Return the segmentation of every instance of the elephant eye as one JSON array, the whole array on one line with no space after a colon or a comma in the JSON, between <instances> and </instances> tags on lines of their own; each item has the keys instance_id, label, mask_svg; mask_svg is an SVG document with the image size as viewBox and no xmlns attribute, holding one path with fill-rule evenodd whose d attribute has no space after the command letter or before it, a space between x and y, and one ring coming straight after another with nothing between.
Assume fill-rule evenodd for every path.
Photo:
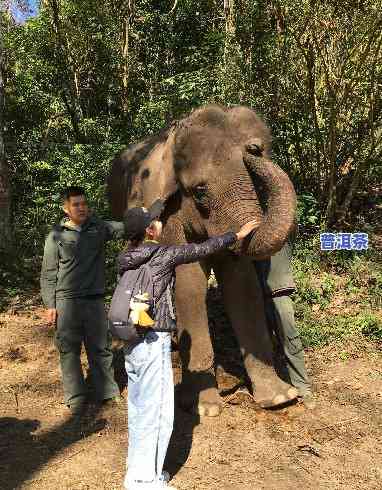
<instances>
[{"instance_id":1,"label":"elephant eye","mask_svg":"<svg viewBox=\"0 0 382 490\"><path fill-rule=\"evenodd\" d=\"M202 200L204 199L207 193L207 186L204 184L199 184L193 188L193 193L194 197L198 200Z\"/></svg>"}]
</instances>

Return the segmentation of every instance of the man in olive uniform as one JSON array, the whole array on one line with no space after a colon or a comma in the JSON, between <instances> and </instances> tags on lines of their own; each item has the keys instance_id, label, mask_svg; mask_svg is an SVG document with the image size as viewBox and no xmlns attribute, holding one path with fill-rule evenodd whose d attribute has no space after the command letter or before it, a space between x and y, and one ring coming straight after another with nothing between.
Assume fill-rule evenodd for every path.
<instances>
[{"instance_id":1,"label":"man in olive uniform","mask_svg":"<svg viewBox=\"0 0 382 490\"><path fill-rule=\"evenodd\" d=\"M281 250L269 259L261 261L255 261L255 266L264 294L265 309L268 326L278 345L278 350L282 355L284 363L283 369L292 385L298 389L300 397L308 410L314 408L315 403L313 397L311 383L305 366L303 345L295 323L293 302L290 296L295 290L295 284L291 268L292 244L289 240Z\"/></svg>"},{"instance_id":2,"label":"man in olive uniform","mask_svg":"<svg viewBox=\"0 0 382 490\"><path fill-rule=\"evenodd\" d=\"M108 331L103 299L105 287L105 242L111 239L123 237L124 232L123 223L100 220L89 212L84 189L74 186L66 189L62 194L63 206L67 219L53 227L46 240L41 275L41 293L46 309L49 323L56 325L55 343L59 351L65 402L74 414L80 414L83 410L86 402L87 392L80 360L81 349L84 342L89 364L91 377L97 400L119 400L119 390L114 378L110 338Z\"/></svg>"}]
</instances>

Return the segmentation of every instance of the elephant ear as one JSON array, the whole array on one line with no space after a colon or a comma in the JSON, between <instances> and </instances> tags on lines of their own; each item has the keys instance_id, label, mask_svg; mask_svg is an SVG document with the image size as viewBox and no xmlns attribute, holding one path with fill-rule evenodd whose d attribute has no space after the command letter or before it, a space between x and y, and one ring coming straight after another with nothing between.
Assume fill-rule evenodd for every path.
<instances>
[{"instance_id":1,"label":"elephant ear","mask_svg":"<svg viewBox=\"0 0 382 490\"><path fill-rule=\"evenodd\" d=\"M159 156L160 160L159 162L154 160L154 164L158 171L158 180L154 183L154 187L159 184L159 197L165 200L167 200L179 190L179 183L176 176L175 167L174 145L175 141L175 129L172 129L169 134L166 141L161 148L161 154Z\"/></svg>"},{"instance_id":2,"label":"elephant ear","mask_svg":"<svg viewBox=\"0 0 382 490\"><path fill-rule=\"evenodd\" d=\"M106 184L107 188L107 196L111 206L113 216L120 219L122 218L127 208L136 205L142 205L149 206L159 197L168 196L175 191L175 185L173 179L174 172L170 170L170 175L166 175L166 169L169 164L163 165L161 148L165 148L169 130L165 130L157 134L153 135L127 147L124 151L115 157L112 162ZM153 190L145 197L142 191L143 187Z\"/></svg>"},{"instance_id":3,"label":"elephant ear","mask_svg":"<svg viewBox=\"0 0 382 490\"><path fill-rule=\"evenodd\" d=\"M121 220L126 209L127 199L127 182L124 165L123 154L116 156L111 163L111 167L106 182L106 193L111 209L113 217Z\"/></svg>"},{"instance_id":4,"label":"elephant ear","mask_svg":"<svg viewBox=\"0 0 382 490\"><path fill-rule=\"evenodd\" d=\"M150 207L152 203L159 199L167 201L177 192L179 188L174 169L174 163L172 137L170 133L166 139L155 144L145 158L140 161L138 170L134 174L128 194L128 201L134 205L143 205L146 207Z\"/></svg>"}]
</instances>

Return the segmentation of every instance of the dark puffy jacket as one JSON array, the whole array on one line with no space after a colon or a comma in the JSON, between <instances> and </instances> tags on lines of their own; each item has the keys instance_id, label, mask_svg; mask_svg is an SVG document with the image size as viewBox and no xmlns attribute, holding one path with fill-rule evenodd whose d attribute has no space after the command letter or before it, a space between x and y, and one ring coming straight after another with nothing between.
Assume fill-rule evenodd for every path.
<instances>
[{"instance_id":1,"label":"dark puffy jacket","mask_svg":"<svg viewBox=\"0 0 382 490\"><path fill-rule=\"evenodd\" d=\"M195 262L204 257L226 248L235 243L237 238L235 233L230 232L223 235L211 238L206 241L199 244L194 243L177 246L163 246L155 242L146 242L136 247L131 247L121 253L118 259L119 273L122 274L127 271L136 269L147 262L150 265L152 273L155 299L156 305L156 323L154 329L158 331L168 331L175 330L176 326L171 314L167 299L166 290L169 284L173 295L175 279L175 268L179 265Z\"/></svg>"}]
</instances>

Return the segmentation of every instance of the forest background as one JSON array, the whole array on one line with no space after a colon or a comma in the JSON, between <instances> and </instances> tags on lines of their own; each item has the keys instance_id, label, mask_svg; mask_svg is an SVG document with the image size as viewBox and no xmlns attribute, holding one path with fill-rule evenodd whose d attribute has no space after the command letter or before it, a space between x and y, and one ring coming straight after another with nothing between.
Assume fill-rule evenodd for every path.
<instances>
[{"instance_id":1,"label":"forest background","mask_svg":"<svg viewBox=\"0 0 382 490\"><path fill-rule=\"evenodd\" d=\"M381 200L382 98L382 12L380 0L279 0L112 0L3 1L1 6L0 71L0 308L37 288L44 238L50 226L61 218L59 192L69 183L85 186L93 208L102 217L110 216L104 186L110 160L119 150L155 131L194 108L207 103L244 104L253 107L273 130L273 160L289 173L298 194L300 232L294 263L298 289L295 300L298 324L306 345L314 346L355 333L382 341ZM319 231L357 231L369 233L369 250L364 252L346 251L320 252ZM115 245L108 250L109 291L114 281Z\"/></svg>"}]
</instances>

